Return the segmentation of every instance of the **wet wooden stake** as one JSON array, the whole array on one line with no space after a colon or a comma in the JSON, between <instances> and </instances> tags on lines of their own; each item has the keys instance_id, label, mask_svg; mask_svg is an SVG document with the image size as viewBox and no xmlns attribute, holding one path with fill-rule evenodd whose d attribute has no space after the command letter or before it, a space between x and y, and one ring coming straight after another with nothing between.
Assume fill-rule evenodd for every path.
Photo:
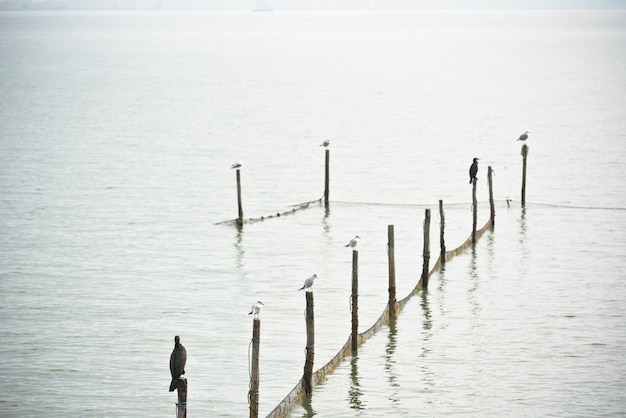
<instances>
[{"instance_id":1,"label":"wet wooden stake","mask_svg":"<svg viewBox=\"0 0 626 418\"><path fill-rule=\"evenodd\" d=\"M328 208L329 206L329 166L330 154L330 150L326 149L325 152L325 186L324 197L325 207Z\"/></svg>"},{"instance_id":2,"label":"wet wooden stake","mask_svg":"<svg viewBox=\"0 0 626 418\"><path fill-rule=\"evenodd\" d=\"M525 144L524 143L521 150L521 154L523 158L523 167L522 182L521 197L522 207L526 206L525 205L526 185L527 160L528 151L529 147Z\"/></svg>"},{"instance_id":3,"label":"wet wooden stake","mask_svg":"<svg viewBox=\"0 0 626 418\"><path fill-rule=\"evenodd\" d=\"M306 313L305 313L307 337L306 350L306 357L303 377L305 394L310 394L312 391L312 373L314 362L314 342L315 338L314 331L314 302L313 291L309 292L305 292L306 298Z\"/></svg>"},{"instance_id":4,"label":"wet wooden stake","mask_svg":"<svg viewBox=\"0 0 626 418\"><path fill-rule=\"evenodd\" d=\"M389 280L389 289L388 287L389 297L388 304L390 316L396 316L396 288L395 265L395 260L394 249L395 245L394 240L394 225L388 225L388 258Z\"/></svg>"},{"instance_id":5,"label":"wet wooden stake","mask_svg":"<svg viewBox=\"0 0 626 418\"><path fill-rule=\"evenodd\" d=\"M473 218L473 222L471 238L472 243L475 244L476 240L477 215L477 202L476 193L477 179L475 178L473 179L472 188L473 186L472 193L472 202Z\"/></svg>"},{"instance_id":6,"label":"wet wooden stake","mask_svg":"<svg viewBox=\"0 0 626 418\"><path fill-rule=\"evenodd\" d=\"M358 341L358 251L353 250L352 273L352 286L351 305L352 321L351 344L351 348L353 353L357 353Z\"/></svg>"},{"instance_id":7,"label":"wet wooden stake","mask_svg":"<svg viewBox=\"0 0 626 418\"><path fill-rule=\"evenodd\" d=\"M440 228L440 261L442 265L445 264L445 253L446 253L444 233L445 231L445 216L443 208L443 201L439 199Z\"/></svg>"},{"instance_id":8,"label":"wet wooden stake","mask_svg":"<svg viewBox=\"0 0 626 418\"><path fill-rule=\"evenodd\" d=\"M176 405L177 418L187 418L187 393L188 383L186 377L179 377L177 381L177 386L178 402Z\"/></svg>"},{"instance_id":9,"label":"wet wooden stake","mask_svg":"<svg viewBox=\"0 0 626 418\"><path fill-rule=\"evenodd\" d=\"M260 337L260 319L256 317L253 321L252 353L251 368L251 379L249 392L250 418L258 418L259 414L258 412L259 398L259 359Z\"/></svg>"},{"instance_id":10,"label":"wet wooden stake","mask_svg":"<svg viewBox=\"0 0 626 418\"><path fill-rule=\"evenodd\" d=\"M236 178L237 188L238 210L237 226L242 226L243 224L243 211L242 207L241 188L240 169L236 169Z\"/></svg>"},{"instance_id":11,"label":"wet wooden stake","mask_svg":"<svg viewBox=\"0 0 626 418\"><path fill-rule=\"evenodd\" d=\"M495 210L493 194L493 171L491 166L488 166L488 178L489 194L490 210L490 214L491 226L493 227L495 224Z\"/></svg>"},{"instance_id":12,"label":"wet wooden stake","mask_svg":"<svg viewBox=\"0 0 626 418\"><path fill-rule=\"evenodd\" d=\"M430 219L431 213L430 209L425 209L424 232L423 258L423 266L421 278L423 290L428 288L428 282L430 251L429 236L430 238Z\"/></svg>"}]
</instances>

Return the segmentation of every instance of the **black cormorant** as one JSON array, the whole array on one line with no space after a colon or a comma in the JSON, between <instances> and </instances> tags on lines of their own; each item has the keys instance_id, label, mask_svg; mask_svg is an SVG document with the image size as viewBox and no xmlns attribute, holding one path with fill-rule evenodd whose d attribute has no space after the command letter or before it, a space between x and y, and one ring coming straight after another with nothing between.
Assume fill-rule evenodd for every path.
<instances>
[{"instance_id":1,"label":"black cormorant","mask_svg":"<svg viewBox=\"0 0 626 418\"><path fill-rule=\"evenodd\" d=\"M472 181L477 178L476 177L478 170L478 158L473 158L473 162L470 167L469 172L469 174L470 178L469 183L472 184Z\"/></svg>"},{"instance_id":2,"label":"black cormorant","mask_svg":"<svg viewBox=\"0 0 626 418\"><path fill-rule=\"evenodd\" d=\"M184 346L180 343L180 337L175 335L175 345L170 357L170 369L172 378L169 390L171 392L177 389L177 381L181 375L185 374L185 367L187 356L186 350Z\"/></svg>"}]
</instances>

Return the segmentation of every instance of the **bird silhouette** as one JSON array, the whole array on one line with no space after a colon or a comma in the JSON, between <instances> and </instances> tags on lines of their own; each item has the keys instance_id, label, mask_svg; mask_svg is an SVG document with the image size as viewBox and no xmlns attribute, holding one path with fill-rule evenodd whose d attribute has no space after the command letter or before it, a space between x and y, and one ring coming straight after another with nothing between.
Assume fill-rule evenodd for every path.
<instances>
[{"instance_id":1,"label":"bird silhouette","mask_svg":"<svg viewBox=\"0 0 626 418\"><path fill-rule=\"evenodd\" d=\"M181 375L185 374L185 366L187 357L187 353L185 348L180 342L180 337L175 335L175 345L170 357L170 368L172 379L170 385L169 391L172 392L177 388L177 381Z\"/></svg>"},{"instance_id":2,"label":"bird silhouette","mask_svg":"<svg viewBox=\"0 0 626 418\"><path fill-rule=\"evenodd\" d=\"M470 179L469 182L471 185L473 181L476 177L478 170L478 158L473 158L473 162L470 167L469 172Z\"/></svg>"},{"instance_id":3,"label":"bird silhouette","mask_svg":"<svg viewBox=\"0 0 626 418\"><path fill-rule=\"evenodd\" d=\"M319 145L324 147L325 147L325 148L329 146L330 142L330 140L326 140L321 144Z\"/></svg>"}]
</instances>

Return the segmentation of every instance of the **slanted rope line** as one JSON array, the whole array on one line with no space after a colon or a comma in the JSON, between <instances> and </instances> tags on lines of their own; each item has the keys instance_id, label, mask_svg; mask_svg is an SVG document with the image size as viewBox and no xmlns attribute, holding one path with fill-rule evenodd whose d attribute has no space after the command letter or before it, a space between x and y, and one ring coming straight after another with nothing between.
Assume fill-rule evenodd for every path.
<instances>
[{"instance_id":1,"label":"slanted rope line","mask_svg":"<svg viewBox=\"0 0 626 418\"><path fill-rule=\"evenodd\" d=\"M288 394L265 418L286 418L294 404L301 401L304 395L304 382L302 378ZM351 336L349 336L346 342L336 355L328 362L314 373L312 379L312 387L315 387L318 383L324 379L326 375L333 372L337 366L345 357L351 353ZM369 329L357 335L358 346L372 336L385 324L389 322L389 308L387 306L378 319ZM450 251L446 251L445 256L446 261L447 261L458 255L462 254L465 250L473 245L472 241L471 236L458 247ZM404 299L396 302L396 312L398 316L401 310L411 297L418 293L422 288L421 276L414 288ZM476 231L475 237L476 243L484 233L492 227L491 217L481 229ZM437 261L428 274L429 277L440 268L440 259L438 256Z\"/></svg>"}]
</instances>

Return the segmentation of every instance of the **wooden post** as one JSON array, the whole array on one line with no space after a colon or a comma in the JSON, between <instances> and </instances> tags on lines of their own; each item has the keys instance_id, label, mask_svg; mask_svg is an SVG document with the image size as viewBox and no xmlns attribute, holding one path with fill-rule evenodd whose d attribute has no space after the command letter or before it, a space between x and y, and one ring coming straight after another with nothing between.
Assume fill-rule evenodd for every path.
<instances>
[{"instance_id":1,"label":"wooden post","mask_svg":"<svg viewBox=\"0 0 626 418\"><path fill-rule=\"evenodd\" d=\"M430 219L431 213L430 209L425 209L424 232L423 258L423 266L421 278L423 290L428 288L429 271L430 247L429 241L430 233Z\"/></svg>"},{"instance_id":2,"label":"wooden post","mask_svg":"<svg viewBox=\"0 0 626 418\"><path fill-rule=\"evenodd\" d=\"M188 383L186 377L179 377L177 381L178 402L176 405L177 418L187 418L187 393Z\"/></svg>"},{"instance_id":3,"label":"wooden post","mask_svg":"<svg viewBox=\"0 0 626 418\"><path fill-rule=\"evenodd\" d=\"M440 261L442 265L445 264L445 253L446 253L444 233L445 231L445 216L443 208L443 204L442 200L439 200L440 227Z\"/></svg>"},{"instance_id":4,"label":"wooden post","mask_svg":"<svg viewBox=\"0 0 626 418\"><path fill-rule=\"evenodd\" d=\"M491 226L493 227L495 224L495 210L493 194L493 181L492 179L493 175L493 171L491 166L488 166L488 178L489 194L490 210L490 214Z\"/></svg>"},{"instance_id":5,"label":"wooden post","mask_svg":"<svg viewBox=\"0 0 626 418\"><path fill-rule=\"evenodd\" d=\"M258 408L259 402L259 359L260 337L260 319L256 317L253 321L252 353L251 368L251 379L249 392L250 418L258 418L259 414Z\"/></svg>"},{"instance_id":6,"label":"wooden post","mask_svg":"<svg viewBox=\"0 0 626 418\"><path fill-rule=\"evenodd\" d=\"M351 344L351 348L353 353L357 353L358 341L358 251L353 249L352 274L352 288L351 305L352 321Z\"/></svg>"},{"instance_id":7,"label":"wooden post","mask_svg":"<svg viewBox=\"0 0 626 418\"><path fill-rule=\"evenodd\" d=\"M525 205L526 179L527 163L528 147L525 143L522 147L521 154L523 158L523 167L522 182L521 197L522 207L526 206Z\"/></svg>"},{"instance_id":8,"label":"wooden post","mask_svg":"<svg viewBox=\"0 0 626 418\"><path fill-rule=\"evenodd\" d=\"M239 167L236 171L237 194L238 202L238 212L237 225L242 227L243 223L243 211L242 206L241 189L240 170Z\"/></svg>"},{"instance_id":9,"label":"wooden post","mask_svg":"<svg viewBox=\"0 0 626 418\"><path fill-rule=\"evenodd\" d=\"M472 243L475 244L476 240L477 215L477 203L476 192L477 180L475 177L473 180L472 199L473 221L472 231L471 238Z\"/></svg>"},{"instance_id":10,"label":"wooden post","mask_svg":"<svg viewBox=\"0 0 626 418\"><path fill-rule=\"evenodd\" d=\"M325 207L328 208L329 206L329 166L330 154L330 150L326 149L325 152L325 186L324 197Z\"/></svg>"},{"instance_id":11,"label":"wooden post","mask_svg":"<svg viewBox=\"0 0 626 418\"><path fill-rule=\"evenodd\" d=\"M395 259L394 250L395 246L394 239L394 225L388 225L388 260L389 282L389 289L388 287L389 297L388 304L390 316L395 317L396 315L396 288L395 265Z\"/></svg>"},{"instance_id":12,"label":"wooden post","mask_svg":"<svg viewBox=\"0 0 626 418\"><path fill-rule=\"evenodd\" d=\"M306 356L303 379L304 383L304 389L306 394L310 394L312 391L312 373L314 361L314 342L315 338L314 331L314 302L313 291L309 292L305 292L306 298L306 312L305 316L306 322L307 339L306 348Z\"/></svg>"}]
</instances>

